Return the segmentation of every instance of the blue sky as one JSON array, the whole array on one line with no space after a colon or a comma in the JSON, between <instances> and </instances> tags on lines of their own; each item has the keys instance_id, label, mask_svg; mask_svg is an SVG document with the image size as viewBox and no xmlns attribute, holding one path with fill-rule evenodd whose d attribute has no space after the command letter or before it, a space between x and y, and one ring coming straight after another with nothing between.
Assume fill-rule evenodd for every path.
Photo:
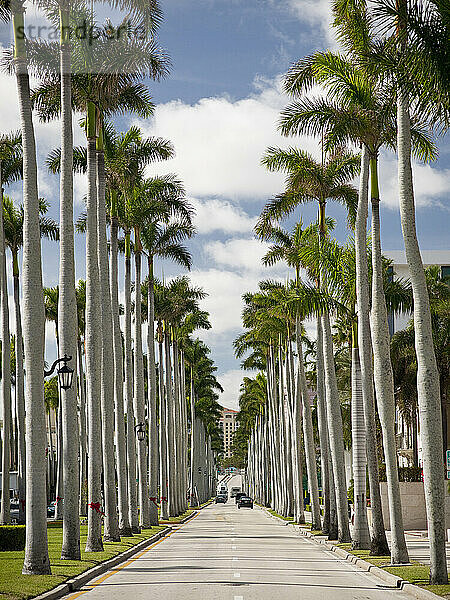
<instances>
[{"instance_id":1,"label":"blue sky","mask_svg":"<svg viewBox=\"0 0 450 600\"><path fill-rule=\"evenodd\" d=\"M319 157L317 142L311 139L284 140L276 130L278 114L288 100L281 92L281 77L293 61L315 50L337 46L330 28L330 3L325 0L164 0L160 3L166 15L159 34L161 43L172 58L172 73L166 81L148 84L157 107L154 118L145 122L135 118L117 119L117 128L124 129L131 124L138 124L147 135L158 135L173 140L177 154L175 160L150 168L149 173L178 173L196 210L197 237L189 243L194 259L191 280L205 288L209 295L203 306L210 311L214 329L202 336L212 348L212 356L217 363L219 376L225 388L223 403L236 408L238 387L243 374L233 356L232 341L240 331L241 294L255 289L260 279L270 277L286 278L287 272L283 265L268 271L259 264L265 247L253 239L252 227L265 201L283 188L283 177L267 173L259 166L260 158L267 146L297 144ZM440 140L441 159L430 166L416 165L417 225L422 249L449 249L449 189L450 159L447 140ZM396 193L396 162L393 153L384 153L381 160L382 238L384 250L403 249ZM48 151L59 144L59 126L57 122L48 125L36 124L40 168L40 191L51 203L51 214L58 219L58 180L45 172L43 161ZM0 117L5 131L18 126L14 80L1 74ZM53 244L43 243L44 285L55 285L57 281L58 257ZM328 212L339 221L334 234L343 242L347 235L343 209L329 205ZM77 237L77 275L84 278L84 238ZM76 211L80 212L86 187L83 178L77 176L75 188ZM315 218L315 207L309 205L300 211L305 224ZM167 278L178 273L170 264L159 264L159 273ZM53 332L48 327L47 359L54 356ZM75 131L78 144L83 142L81 131ZM20 201L20 189L15 188L13 196Z\"/></svg>"}]
</instances>

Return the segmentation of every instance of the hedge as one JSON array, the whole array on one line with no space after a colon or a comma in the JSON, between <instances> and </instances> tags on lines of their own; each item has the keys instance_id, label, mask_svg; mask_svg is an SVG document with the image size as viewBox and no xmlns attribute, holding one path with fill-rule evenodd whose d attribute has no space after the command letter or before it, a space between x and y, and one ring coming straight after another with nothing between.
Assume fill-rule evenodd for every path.
<instances>
[{"instance_id":1,"label":"hedge","mask_svg":"<svg viewBox=\"0 0 450 600\"><path fill-rule=\"evenodd\" d=\"M6 525L4 526L0 526L0 551L19 551L24 550L25 546L25 525Z\"/></svg>"}]
</instances>

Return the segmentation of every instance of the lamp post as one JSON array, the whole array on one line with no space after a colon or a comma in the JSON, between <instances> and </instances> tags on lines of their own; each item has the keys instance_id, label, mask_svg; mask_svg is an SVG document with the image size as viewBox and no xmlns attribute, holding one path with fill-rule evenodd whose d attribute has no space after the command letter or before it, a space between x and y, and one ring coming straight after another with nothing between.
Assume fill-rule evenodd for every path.
<instances>
[{"instance_id":1,"label":"lamp post","mask_svg":"<svg viewBox=\"0 0 450 600\"><path fill-rule=\"evenodd\" d=\"M144 441L146 437L145 426L145 424L144 423L140 423L136 425L135 426L135 430L137 438L140 441Z\"/></svg>"},{"instance_id":2,"label":"lamp post","mask_svg":"<svg viewBox=\"0 0 450 600\"><path fill-rule=\"evenodd\" d=\"M44 370L44 376L46 377L51 376L55 369L58 364L63 363L63 364L57 371L58 378L61 389L70 389L72 386L74 369L68 367L67 363L72 360L72 356L68 356L64 353L64 357L56 359L49 371Z\"/></svg>"}]
</instances>

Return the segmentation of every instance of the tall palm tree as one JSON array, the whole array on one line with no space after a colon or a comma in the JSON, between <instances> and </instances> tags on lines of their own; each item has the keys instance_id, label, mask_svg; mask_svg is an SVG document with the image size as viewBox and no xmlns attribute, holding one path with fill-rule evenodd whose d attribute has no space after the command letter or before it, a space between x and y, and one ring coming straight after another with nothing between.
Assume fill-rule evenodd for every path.
<instances>
[{"instance_id":1,"label":"tall palm tree","mask_svg":"<svg viewBox=\"0 0 450 600\"><path fill-rule=\"evenodd\" d=\"M5 242L11 253L14 296L15 336L15 354L16 358L15 379L16 407L18 415L19 465L19 522L24 521L25 493L25 428L24 385L23 348L22 323L20 297L20 285L19 252L23 245L23 228L24 218L23 205L16 206L10 197L5 195L3 199L3 218L5 234ZM40 198L40 223L41 237L55 241L59 239L59 226L55 221L46 216L48 205L44 200Z\"/></svg>"},{"instance_id":2,"label":"tall palm tree","mask_svg":"<svg viewBox=\"0 0 450 600\"><path fill-rule=\"evenodd\" d=\"M157 382L155 348L154 344L155 334L154 327L155 315L154 292L154 257L168 258L188 269L191 265L191 257L188 251L179 243L184 239L190 237L194 232L193 226L182 222L173 223L163 226L158 222L147 222L142 233L143 244L147 254L148 268L147 302L148 318L148 329L147 336L148 350L147 357L148 379L148 406L149 430L149 480L150 498L158 498L158 444L157 421ZM158 520L156 501L153 501L150 507L150 517L153 526Z\"/></svg>"},{"instance_id":3,"label":"tall palm tree","mask_svg":"<svg viewBox=\"0 0 450 600\"><path fill-rule=\"evenodd\" d=\"M359 157L349 152L338 150L328 156L322 164L315 161L307 152L294 148L283 150L276 148L269 148L262 162L270 171L282 171L286 173L286 191L267 203L262 212L257 227L258 234L262 236L269 230L271 222L292 213L298 205L311 201L317 201L319 205L319 235L322 240L326 235L325 210L327 200L334 200L346 205L349 210L350 217L354 215L356 203L356 190L348 183L358 171ZM323 323L325 380L328 423L335 484L339 530L340 541L350 540L346 486L343 458L342 424L334 365L330 323L328 313L324 312L321 318ZM319 283L326 286L326 280Z\"/></svg>"},{"instance_id":4,"label":"tall palm tree","mask_svg":"<svg viewBox=\"0 0 450 600\"><path fill-rule=\"evenodd\" d=\"M45 470L45 415L43 391L44 353L44 310L42 292L42 272L39 227L39 209L35 137L32 116L26 43L23 35L25 6L23 0L14 0L9 3L2 3L1 19L12 17L14 36L14 49L13 62L18 92L23 151L24 242L23 253L23 300L25 367L27 374L25 389L27 443L26 447L27 465L26 514L27 530L25 556L23 568L23 574L50 574L50 567L47 544Z\"/></svg>"},{"instance_id":5,"label":"tall palm tree","mask_svg":"<svg viewBox=\"0 0 450 600\"><path fill-rule=\"evenodd\" d=\"M4 408L3 425L2 464L3 490L9 489L9 421L11 413L10 385L9 316L6 270L5 242L5 234L3 218L3 210L1 210L0 221L0 248L1 256L0 267L1 321L2 325L1 334L3 352L2 353L2 395ZM7 184L20 178L22 173L22 150L20 134L0 135L0 207L3 208L4 199L3 192L3 184ZM17 404L19 415L19 476L21 516L23 521L24 481L24 433L23 420L24 414L22 397L22 403L19 397ZM1 503L0 519L3 524L9 522L9 496L3 492ZM19 353L19 361L22 356L21 347ZM16 354L17 352L17 335L16 337Z\"/></svg>"},{"instance_id":6,"label":"tall palm tree","mask_svg":"<svg viewBox=\"0 0 450 600\"><path fill-rule=\"evenodd\" d=\"M303 429L305 444L305 449L308 477L308 487L311 497L312 527L317 530L321 530L321 521L317 472L311 407L308 394L304 369L301 336L301 316L298 311L295 318L295 328L297 340L298 366L298 373L297 386L300 393L301 403L303 410ZM293 268L295 273L295 284L300 285L300 270L302 266L299 253L309 235L304 235L302 222L300 221L294 228L291 234L278 227L272 227L270 232L264 237L274 243L262 260L263 264L267 266L273 265L280 260L284 260L288 266ZM301 433L294 428L294 438L296 444L301 437Z\"/></svg>"}]
</instances>

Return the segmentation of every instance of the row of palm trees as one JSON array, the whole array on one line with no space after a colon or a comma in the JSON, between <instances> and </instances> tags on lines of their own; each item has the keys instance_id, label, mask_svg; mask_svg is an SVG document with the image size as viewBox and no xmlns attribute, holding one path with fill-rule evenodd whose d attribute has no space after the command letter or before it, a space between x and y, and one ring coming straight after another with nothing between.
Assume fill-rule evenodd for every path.
<instances>
[{"instance_id":1,"label":"row of palm trees","mask_svg":"<svg viewBox=\"0 0 450 600\"><path fill-rule=\"evenodd\" d=\"M26 29L24 0L1 1L1 19L11 19L14 32L14 52L8 56L10 72L16 75L21 126L21 133L0 138L0 185L23 177L23 208L14 209L22 216L22 232L13 249L13 269L18 266L17 251L22 242L22 305L17 299L16 324L16 383L21 380L24 394L16 390L19 453L20 505L25 507L26 531L24 574L50 574L47 540L46 421L44 398L44 338L45 316L40 239L43 231L43 206L38 194L36 148L32 108L42 121L61 118L61 148L48 156L47 168L60 174L59 281L57 289L46 293L47 311L57 326L58 354L70 356L78 368L78 385L59 391L58 417L57 516L62 508L63 530L62 559L80 559L80 490L87 489L87 551L101 551L104 539L112 540L158 523L158 504L162 519L185 511L189 497L192 506L210 497L214 484L214 462L218 449L218 385L208 347L191 337L196 328L209 328L207 316L197 306L204 293L182 276L164 286L154 278L154 257L170 259L189 269L192 257L182 243L193 235L192 209L176 176L146 178L147 164L174 156L171 142L158 138L144 138L138 128L116 133L110 119L116 114L134 113L146 119L154 110L144 77L157 80L168 74L169 59L158 45L156 35L162 16L158 2L121 1L104 3L128 14L118 28L108 21L95 40L69 35L82 22L96 25L92 7L71 0L35 1L51 22L57 22L61 33L59 43L22 39ZM2 318L2 382L5 406L3 457L3 489L8 489L10 378L8 371L10 335L7 314L5 241L0 238ZM86 236L86 283L75 283L73 187L73 171L87 174L86 213L76 225ZM73 148L73 113L81 114L87 146ZM124 316L120 316L118 274L119 249L124 255ZM147 37L110 36L138 23L146 27ZM9 521L9 498L3 493L1 522ZM144 366L142 326L147 319L146 372ZM148 278L142 282L142 257L147 257ZM30 72L40 80L35 89L30 90ZM19 330L23 323L23 354ZM146 433L146 441L135 438Z\"/></svg>"},{"instance_id":2,"label":"row of palm trees","mask_svg":"<svg viewBox=\"0 0 450 600\"><path fill-rule=\"evenodd\" d=\"M441 68L448 63L448 16L438 3L371 3L336 0L333 4L336 32L345 52L317 52L293 64L285 78L285 90L293 99L280 115L280 131L287 136L306 134L321 138L321 163L300 148L269 148L262 161L269 170L286 173L286 189L265 205L256 228L257 236L274 244L264 260L268 265L281 258L297 271L289 288L264 282L259 293L247 296L243 319L247 331L235 342L238 355L252 348L253 355L245 364L265 369L267 387L264 414L252 415L250 440L249 483L252 490L272 477L270 502L280 514L288 514L295 503L296 518L302 519L301 475L299 406L302 410L304 443L313 525L344 542L351 541L348 521L342 420L330 317L345 319L351 340L352 364L352 441L355 508L355 523L352 531L354 548L370 548L375 555L388 552L381 510L376 437L376 411L380 422L386 468L391 528L391 557L393 564L409 562L402 521L394 424L395 394L387 311L409 309L403 289L389 290L381 249L379 174L378 157L382 147L397 150L400 214L411 283L417 369L416 380L426 505L431 553L430 582L447 583L445 548L444 497L441 402L428 289L415 229L414 189L411 165L412 155L426 161L437 157L432 133L447 128L450 107L448 77ZM326 502L323 523L319 513L313 436L310 430L309 399L303 366L300 323L312 314L317 318L315 387L321 448L321 473ZM342 249L330 239L325 209L330 199L345 205L355 237L350 247ZM291 214L300 204L313 201L318 203L318 222L304 230L299 223L290 237L276 223ZM370 538L366 510L366 467L368 472L373 520ZM369 192L372 211L370 256L367 247L367 229ZM310 284L299 282L299 268L306 269ZM313 96L310 91L319 84L325 95ZM359 191L351 182L359 172ZM297 360L295 367L292 344L296 340ZM269 456L270 470L260 470Z\"/></svg>"}]
</instances>

